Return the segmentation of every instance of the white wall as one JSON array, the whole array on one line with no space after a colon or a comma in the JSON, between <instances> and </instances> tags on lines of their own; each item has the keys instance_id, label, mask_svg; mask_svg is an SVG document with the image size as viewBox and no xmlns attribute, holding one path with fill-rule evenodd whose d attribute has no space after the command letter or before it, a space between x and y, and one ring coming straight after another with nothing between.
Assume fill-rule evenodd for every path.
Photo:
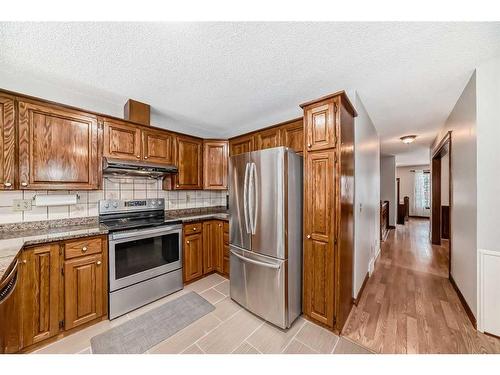
<instances>
[{"instance_id":1,"label":"white wall","mask_svg":"<svg viewBox=\"0 0 500 375\"><path fill-rule=\"evenodd\" d=\"M396 165L395 156L391 155L381 155L380 160L380 200L385 201L389 201L389 225L396 226L396 215L397 211L396 198Z\"/></svg>"},{"instance_id":2,"label":"white wall","mask_svg":"<svg viewBox=\"0 0 500 375\"><path fill-rule=\"evenodd\" d=\"M356 299L367 273L370 272L380 248L380 166L380 143L379 136L359 96L355 94L354 105L359 115L355 119L355 197L354 210L355 228L355 239L353 287L353 295Z\"/></svg>"},{"instance_id":3,"label":"white wall","mask_svg":"<svg viewBox=\"0 0 500 375\"><path fill-rule=\"evenodd\" d=\"M396 177L400 179L400 203L403 204L405 195L409 197L409 216L417 216L422 214L420 213L416 213L414 205L414 198L415 176L415 172L412 172L412 170L430 170L430 165L417 165L413 166L396 167ZM430 216L430 209L424 211L424 216Z\"/></svg>"},{"instance_id":4,"label":"white wall","mask_svg":"<svg viewBox=\"0 0 500 375\"><path fill-rule=\"evenodd\" d=\"M452 231L451 229L452 243L451 270L452 276L475 316L477 316L477 282L476 278L477 272L477 220L476 165L476 76L473 74L456 103L444 125L435 139L432 149L438 144L448 131L452 130L452 149L450 157L452 158L452 195L450 199L452 203L451 217Z\"/></svg>"},{"instance_id":5,"label":"white wall","mask_svg":"<svg viewBox=\"0 0 500 375\"><path fill-rule=\"evenodd\" d=\"M441 205L444 206L449 206L449 153L446 153L441 159Z\"/></svg>"},{"instance_id":6,"label":"white wall","mask_svg":"<svg viewBox=\"0 0 500 375\"><path fill-rule=\"evenodd\" d=\"M496 335L500 335L500 290L498 286L500 282L500 232L498 228L500 221L500 175L499 171L500 161L499 143L500 137L500 57L480 64L476 71L477 113L477 243L479 263L478 274L478 302L479 312L478 327L483 330Z\"/></svg>"}]
</instances>

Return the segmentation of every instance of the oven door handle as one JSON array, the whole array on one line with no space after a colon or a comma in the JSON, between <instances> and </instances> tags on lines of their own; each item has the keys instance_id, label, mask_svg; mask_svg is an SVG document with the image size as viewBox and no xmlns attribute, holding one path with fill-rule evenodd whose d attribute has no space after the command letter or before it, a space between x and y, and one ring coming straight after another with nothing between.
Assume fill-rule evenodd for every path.
<instances>
[{"instance_id":1,"label":"oven door handle","mask_svg":"<svg viewBox=\"0 0 500 375\"><path fill-rule=\"evenodd\" d=\"M140 230L132 232L128 231L120 232L116 232L111 234L111 240L119 239L130 238L130 239L138 237L144 237L145 235L156 234L168 234L176 231L180 231L182 227L178 225L174 226L168 226L154 229Z\"/></svg>"}]
</instances>

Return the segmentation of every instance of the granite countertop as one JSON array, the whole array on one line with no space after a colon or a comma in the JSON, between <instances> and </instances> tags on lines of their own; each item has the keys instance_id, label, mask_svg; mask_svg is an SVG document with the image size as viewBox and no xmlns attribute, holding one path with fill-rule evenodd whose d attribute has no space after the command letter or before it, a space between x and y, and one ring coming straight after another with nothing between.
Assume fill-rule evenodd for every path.
<instances>
[{"instance_id":1,"label":"granite countertop","mask_svg":"<svg viewBox=\"0 0 500 375\"><path fill-rule=\"evenodd\" d=\"M56 220L25 223L17 223L0 225L0 281L2 280L6 271L22 249L26 246L92 236L109 233L105 225L100 225L97 217L91 217L89 218ZM222 207L217 207L213 208L200 208L194 209L172 210L165 211L165 222L179 220L185 223L210 219L225 220L229 220L228 210Z\"/></svg>"},{"instance_id":2,"label":"granite countertop","mask_svg":"<svg viewBox=\"0 0 500 375\"><path fill-rule=\"evenodd\" d=\"M63 226L41 228L35 226L30 229L26 229L6 231L0 231L0 281L3 279L5 271L7 270L20 251L26 246L53 242L75 238L79 238L105 234L109 233L107 228L101 225L100 226L97 221L92 223L75 224Z\"/></svg>"}]
</instances>

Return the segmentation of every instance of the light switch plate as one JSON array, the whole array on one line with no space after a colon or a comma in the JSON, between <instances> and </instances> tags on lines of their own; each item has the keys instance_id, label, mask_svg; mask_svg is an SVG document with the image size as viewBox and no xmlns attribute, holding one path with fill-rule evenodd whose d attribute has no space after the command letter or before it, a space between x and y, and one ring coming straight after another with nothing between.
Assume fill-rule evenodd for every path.
<instances>
[{"instance_id":1,"label":"light switch plate","mask_svg":"<svg viewBox=\"0 0 500 375\"><path fill-rule=\"evenodd\" d=\"M30 199L24 199L26 200L20 199L15 199L13 202L13 211L27 211L32 210L32 200Z\"/></svg>"}]
</instances>

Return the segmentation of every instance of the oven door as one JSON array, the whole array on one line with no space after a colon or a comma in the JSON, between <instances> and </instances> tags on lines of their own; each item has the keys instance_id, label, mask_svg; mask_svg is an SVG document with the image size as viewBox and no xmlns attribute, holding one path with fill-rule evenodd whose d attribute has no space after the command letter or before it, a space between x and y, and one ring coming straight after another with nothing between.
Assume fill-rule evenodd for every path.
<instances>
[{"instance_id":1,"label":"oven door","mask_svg":"<svg viewBox=\"0 0 500 375\"><path fill-rule=\"evenodd\" d=\"M110 234L109 239L109 269L110 291L117 290L163 274L168 272L182 268L182 225L173 225L146 229L117 232Z\"/></svg>"}]
</instances>

